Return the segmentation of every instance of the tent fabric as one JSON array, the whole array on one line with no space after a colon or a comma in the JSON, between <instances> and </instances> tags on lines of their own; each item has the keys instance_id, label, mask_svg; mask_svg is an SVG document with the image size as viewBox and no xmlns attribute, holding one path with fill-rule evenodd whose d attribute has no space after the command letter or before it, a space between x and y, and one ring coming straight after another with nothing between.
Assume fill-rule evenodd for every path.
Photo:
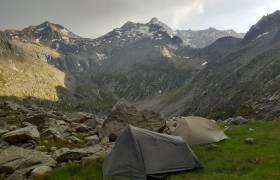
<instances>
[{"instance_id":1,"label":"tent fabric","mask_svg":"<svg viewBox=\"0 0 280 180\"><path fill-rule=\"evenodd\" d=\"M127 126L118 138L112 151L103 164L103 174L106 176L111 176L128 177L132 180L146 180L150 177L157 179L161 179L171 174L190 170L202 167L197 158L190 148L181 137L161 134L147 130L138 128L131 126Z\"/></svg>"},{"instance_id":2,"label":"tent fabric","mask_svg":"<svg viewBox=\"0 0 280 180\"><path fill-rule=\"evenodd\" d=\"M170 122L168 124L167 122L170 132L170 134L177 136L181 136L187 143L191 145L200 144L206 144L218 142L220 141L228 138L214 120L210 120L205 118L192 116L188 116L190 117L180 117L176 118Z\"/></svg>"}]
</instances>

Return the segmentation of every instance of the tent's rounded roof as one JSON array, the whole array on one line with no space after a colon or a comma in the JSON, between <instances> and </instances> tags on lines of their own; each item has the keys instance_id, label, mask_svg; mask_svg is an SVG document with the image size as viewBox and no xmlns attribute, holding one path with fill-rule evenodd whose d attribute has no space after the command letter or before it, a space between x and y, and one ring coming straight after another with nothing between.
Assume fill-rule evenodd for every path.
<instances>
[{"instance_id":1,"label":"tent's rounded roof","mask_svg":"<svg viewBox=\"0 0 280 180\"><path fill-rule=\"evenodd\" d=\"M171 122L167 123L171 132L172 135L181 136L187 143L192 145L195 144L207 144L217 142L227 138L223 131L216 122L216 121L200 117L192 116L188 116L190 117L180 117L174 118Z\"/></svg>"}]
</instances>

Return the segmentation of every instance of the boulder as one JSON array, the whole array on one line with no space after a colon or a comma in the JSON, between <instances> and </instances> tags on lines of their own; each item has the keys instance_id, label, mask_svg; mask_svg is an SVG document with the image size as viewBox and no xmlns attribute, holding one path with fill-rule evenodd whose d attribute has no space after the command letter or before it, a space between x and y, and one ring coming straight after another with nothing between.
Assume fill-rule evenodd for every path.
<instances>
[{"instance_id":1,"label":"boulder","mask_svg":"<svg viewBox=\"0 0 280 180\"><path fill-rule=\"evenodd\" d=\"M3 139L11 144L24 143L30 141L28 140L33 140L38 141L40 137L40 134L36 126L28 126L23 128L22 128L6 133L3 135L2 136Z\"/></svg>"},{"instance_id":2,"label":"boulder","mask_svg":"<svg viewBox=\"0 0 280 180\"><path fill-rule=\"evenodd\" d=\"M226 119L225 122L228 124L232 124L236 125L245 124L249 122L248 120L241 116L236 116L238 117L234 117Z\"/></svg>"},{"instance_id":3,"label":"boulder","mask_svg":"<svg viewBox=\"0 0 280 180\"><path fill-rule=\"evenodd\" d=\"M93 135L93 136L86 137L85 140L86 140L88 145L94 145L100 142L100 140L98 136L97 135Z\"/></svg>"},{"instance_id":4,"label":"boulder","mask_svg":"<svg viewBox=\"0 0 280 180\"><path fill-rule=\"evenodd\" d=\"M46 177L47 173L51 171L52 169L51 167L47 166L39 166L32 170L31 174L29 179L32 180L44 180Z\"/></svg>"},{"instance_id":5,"label":"boulder","mask_svg":"<svg viewBox=\"0 0 280 180\"><path fill-rule=\"evenodd\" d=\"M57 150L57 147L53 147L55 146L51 147L50 149L52 152Z\"/></svg>"},{"instance_id":6,"label":"boulder","mask_svg":"<svg viewBox=\"0 0 280 180\"><path fill-rule=\"evenodd\" d=\"M134 126L150 130L158 132L162 132L165 126L165 120L158 114L154 112L145 110L144 111L140 111L138 110L134 107L130 107L126 105L122 104L114 108L111 113L105 121L103 125L103 129L102 136L113 137L117 137L124 128L129 124Z\"/></svg>"},{"instance_id":7,"label":"boulder","mask_svg":"<svg viewBox=\"0 0 280 180\"><path fill-rule=\"evenodd\" d=\"M37 113L31 114L23 120L26 122L28 122L38 127L39 127L39 129L48 127L47 123L49 123L50 122L49 117L46 113L40 112L41 113Z\"/></svg>"},{"instance_id":8,"label":"boulder","mask_svg":"<svg viewBox=\"0 0 280 180\"><path fill-rule=\"evenodd\" d=\"M0 129L0 136L8 132L8 130Z\"/></svg>"},{"instance_id":9,"label":"boulder","mask_svg":"<svg viewBox=\"0 0 280 180\"><path fill-rule=\"evenodd\" d=\"M75 136L71 136L67 137L67 139L74 143L83 143L84 141L79 138Z\"/></svg>"},{"instance_id":10,"label":"boulder","mask_svg":"<svg viewBox=\"0 0 280 180\"><path fill-rule=\"evenodd\" d=\"M72 149L66 148L63 148L56 150L53 155L56 160L61 163L62 162L66 162L76 160L80 160L84 157L89 156L91 154L90 152L83 149Z\"/></svg>"},{"instance_id":11,"label":"boulder","mask_svg":"<svg viewBox=\"0 0 280 180\"><path fill-rule=\"evenodd\" d=\"M20 109L24 109L24 107L18 104L11 101L6 101L2 103L1 102L0 107L7 110L11 110L16 111Z\"/></svg>"},{"instance_id":12,"label":"boulder","mask_svg":"<svg viewBox=\"0 0 280 180\"><path fill-rule=\"evenodd\" d=\"M51 139L53 138L58 139L64 141L65 139L64 134L61 129L60 130L58 126L56 127L51 127L47 129L46 129L41 133L41 137L45 139Z\"/></svg>"},{"instance_id":13,"label":"boulder","mask_svg":"<svg viewBox=\"0 0 280 180\"><path fill-rule=\"evenodd\" d=\"M33 165L35 166L31 166L26 168L19 169L15 171L10 175L8 176L7 180L26 180L28 177L30 173L33 169L37 167L37 165Z\"/></svg>"},{"instance_id":14,"label":"boulder","mask_svg":"<svg viewBox=\"0 0 280 180\"><path fill-rule=\"evenodd\" d=\"M108 143L104 144L97 144L97 145L84 148L84 150L85 150L90 153L90 156L88 156L81 159L85 160L94 160L99 158L103 158L107 156L108 156L111 151L113 147L113 144L111 143Z\"/></svg>"},{"instance_id":15,"label":"boulder","mask_svg":"<svg viewBox=\"0 0 280 180\"><path fill-rule=\"evenodd\" d=\"M14 146L11 146L0 153L0 174L2 173L9 174L13 173L16 171L30 167L31 169L38 165L44 165L52 167L56 167L56 161L48 155L45 153L34 150L29 150Z\"/></svg>"},{"instance_id":16,"label":"boulder","mask_svg":"<svg viewBox=\"0 0 280 180\"><path fill-rule=\"evenodd\" d=\"M82 132L87 132L91 129L85 124L75 123L72 123L71 126L74 130L75 132L84 133Z\"/></svg>"},{"instance_id":17,"label":"boulder","mask_svg":"<svg viewBox=\"0 0 280 180\"><path fill-rule=\"evenodd\" d=\"M82 123L88 119L92 118L92 115L88 113L80 112L76 112L72 113L68 113L67 115L67 119L69 122L73 122Z\"/></svg>"},{"instance_id":18,"label":"boulder","mask_svg":"<svg viewBox=\"0 0 280 180\"><path fill-rule=\"evenodd\" d=\"M10 145L8 142L4 141L1 139L0 140L0 153L1 151L2 150L8 148Z\"/></svg>"},{"instance_id":19,"label":"boulder","mask_svg":"<svg viewBox=\"0 0 280 180\"><path fill-rule=\"evenodd\" d=\"M255 143L255 139L250 137L249 137L245 139L245 142L248 144L254 144Z\"/></svg>"}]
</instances>

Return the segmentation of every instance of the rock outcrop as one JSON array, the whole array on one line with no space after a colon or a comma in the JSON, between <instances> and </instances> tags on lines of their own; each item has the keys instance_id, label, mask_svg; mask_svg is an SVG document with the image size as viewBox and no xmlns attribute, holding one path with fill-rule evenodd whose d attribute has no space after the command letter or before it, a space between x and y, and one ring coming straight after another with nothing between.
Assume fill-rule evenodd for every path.
<instances>
[{"instance_id":1,"label":"rock outcrop","mask_svg":"<svg viewBox=\"0 0 280 180\"><path fill-rule=\"evenodd\" d=\"M11 144L22 143L28 142L30 140L38 141L40 137L40 135L39 131L38 131L36 126L29 125L29 126L19 129L12 131L9 132L3 135L2 136L3 139Z\"/></svg>"},{"instance_id":2,"label":"rock outcrop","mask_svg":"<svg viewBox=\"0 0 280 180\"><path fill-rule=\"evenodd\" d=\"M14 146L12 146L0 152L0 174L4 173L5 174L12 174L12 176L17 176L20 174L24 176L35 168L42 165L51 167L55 167L56 165L56 161L50 156L43 152L38 151L34 150L30 150Z\"/></svg>"},{"instance_id":3,"label":"rock outcrop","mask_svg":"<svg viewBox=\"0 0 280 180\"><path fill-rule=\"evenodd\" d=\"M42 180L51 169L62 165L68 163L79 161L86 159L97 159L106 155L111 151L112 145L107 140L108 137L101 137L99 132L101 132L104 120L95 116L96 115L85 113L63 113L55 111L51 111L35 107L29 108L10 102L0 104L0 115L1 119L0 128L0 174L12 180L21 180L29 178L31 180ZM75 114L79 114L78 118Z\"/></svg>"},{"instance_id":4,"label":"rock outcrop","mask_svg":"<svg viewBox=\"0 0 280 180\"><path fill-rule=\"evenodd\" d=\"M114 108L111 113L105 121L103 126L104 132L103 130L103 135L108 136L113 142L123 129L128 125L132 125L138 127L154 131L160 132L164 129L165 125L165 120L158 114L151 111L143 110L145 111L140 111L135 108L136 107L132 107L122 104Z\"/></svg>"}]
</instances>

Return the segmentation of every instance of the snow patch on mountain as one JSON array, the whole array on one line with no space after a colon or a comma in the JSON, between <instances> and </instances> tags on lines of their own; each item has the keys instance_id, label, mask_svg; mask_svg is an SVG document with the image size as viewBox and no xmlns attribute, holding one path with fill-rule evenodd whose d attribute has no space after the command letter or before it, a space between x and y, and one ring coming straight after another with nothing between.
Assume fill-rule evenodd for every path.
<instances>
[{"instance_id":1,"label":"snow patch on mountain","mask_svg":"<svg viewBox=\"0 0 280 180\"><path fill-rule=\"evenodd\" d=\"M205 66L209 63L206 61L204 62L200 65Z\"/></svg>"},{"instance_id":2,"label":"snow patch on mountain","mask_svg":"<svg viewBox=\"0 0 280 180\"><path fill-rule=\"evenodd\" d=\"M163 47L161 51L161 52L163 56L168 58L172 58L173 56L172 52L171 52L165 47Z\"/></svg>"},{"instance_id":3,"label":"snow patch on mountain","mask_svg":"<svg viewBox=\"0 0 280 180\"><path fill-rule=\"evenodd\" d=\"M257 36L256 39L258 39L264 36L269 34L271 32L267 32L263 33Z\"/></svg>"}]
</instances>

